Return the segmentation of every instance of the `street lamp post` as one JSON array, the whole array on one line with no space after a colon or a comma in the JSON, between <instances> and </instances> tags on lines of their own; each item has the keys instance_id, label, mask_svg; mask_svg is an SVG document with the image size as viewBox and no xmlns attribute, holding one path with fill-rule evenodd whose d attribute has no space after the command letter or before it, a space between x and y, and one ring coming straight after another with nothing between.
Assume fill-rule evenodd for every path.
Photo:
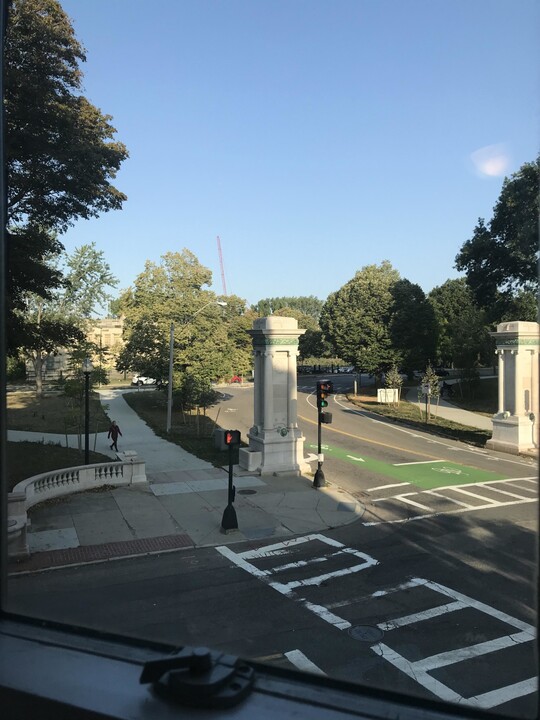
<instances>
[{"instance_id":1,"label":"street lamp post","mask_svg":"<svg viewBox=\"0 0 540 720\"><path fill-rule=\"evenodd\" d=\"M87 357L83 362L82 369L85 376L85 461L84 459L85 465L89 465L89 386L90 374L93 370L93 366L90 358Z\"/></svg>"},{"instance_id":2,"label":"street lamp post","mask_svg":"<svg viewBox=\"0 0 540 720\"><path fill-rule=\"evenodd\" d=\"M174 322L171 322L170 329L169 356L168 398L167 405L167 412L166 431L168 434L171 430L172 424L172 399L173 377L173 365L174 343ZM221 307L227 307L227 302L215 300L207 303L196 312L184 321L184 325L188 323L207 307L215 304Z\"/></svg>"}]
</instances>

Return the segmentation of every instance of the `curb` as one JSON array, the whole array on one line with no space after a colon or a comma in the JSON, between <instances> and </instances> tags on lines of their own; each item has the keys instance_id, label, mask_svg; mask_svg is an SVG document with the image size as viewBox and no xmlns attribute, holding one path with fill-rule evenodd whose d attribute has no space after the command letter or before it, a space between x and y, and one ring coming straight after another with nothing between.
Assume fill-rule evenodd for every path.
<instances>
[{"instance_id":1,"label":"curb","mask_svg":"<svg viewBox=\"0 0 540 720\"><path fill-rule=\"evenodd\" d=\"M187 533L150 538L137 539L110 543L47 551L32 554L30 558L24 560L8 562L8 575L17 575L64 567L103 562L103 561L196 547L193 541Z\"/></svg>"}]
</instances>

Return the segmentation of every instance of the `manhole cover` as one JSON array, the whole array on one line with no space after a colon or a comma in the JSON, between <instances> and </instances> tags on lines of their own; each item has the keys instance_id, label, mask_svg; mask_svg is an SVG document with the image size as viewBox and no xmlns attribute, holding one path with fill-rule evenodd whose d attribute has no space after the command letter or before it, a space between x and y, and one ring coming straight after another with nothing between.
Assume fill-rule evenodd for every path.
<instances>
[{"instance_id":1,"label":"manhole cover","mask_svg":"<svg viewBox=\"0 0 540 720\"><path fill-rule=\"evenodd\" d=\"M384 632L379 628L375 626L362 625L352 627L348 630L348 634L354 639L366 642L378 642L383 638Z\"/></svg>"},{"instance_id":2,"label":"manhole cover","mask_svg":"<svg viewBox=\"0 0 540 720\"><path fill-rule=\"evenodd\" d=\"M253 489L242 489L238 491L239 494L244 495L249 495L256 494L257 491Z\"/></svg>"}]
</instances>

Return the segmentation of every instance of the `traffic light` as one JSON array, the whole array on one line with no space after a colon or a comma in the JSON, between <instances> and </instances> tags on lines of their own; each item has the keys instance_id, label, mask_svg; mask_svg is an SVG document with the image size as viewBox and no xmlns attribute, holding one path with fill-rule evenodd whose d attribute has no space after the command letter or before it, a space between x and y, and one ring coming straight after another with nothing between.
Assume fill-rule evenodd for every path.
<instances>
[{"instance_id":1,"label":"traffic light","mask_svg":"<svg viewBox=\"0 0 540 720\"><path fill-rule=\"evenodd\" d=\"M235 445L239 445L241 441L240 435L240 431L236 430L225 430L224 433L224 441L225 445L230 446Z\"/></svg>"},{"instance_id":2,"label":"traffic light","mask_svg":"<svg viewBox=\"0 0 540 720\"><path fill-rule=\"evenodd\" d=\"M328 406L328 396L333 393L333 383L330 381L318 381L317 384L317 407L320 411Z\"/></svg>"}]
</instances>

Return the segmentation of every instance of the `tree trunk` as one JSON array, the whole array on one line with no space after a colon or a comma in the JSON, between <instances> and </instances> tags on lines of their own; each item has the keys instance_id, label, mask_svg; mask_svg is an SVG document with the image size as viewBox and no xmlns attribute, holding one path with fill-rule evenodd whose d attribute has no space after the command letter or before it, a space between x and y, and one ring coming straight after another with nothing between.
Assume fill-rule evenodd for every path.
<instances>
[{"instance_id":1,"label":"tree trunk","mask_svg":"<svg viewBox=\"0 0 540 720\"><path fill-rule=\"evenodd\" d=\"M41 351L37 351L35 355L32 358L32 362L34 369L35 374L36 392L36 397L41 397L43 393L43 377L42 373L43 367L43 355Z\"/></svg>"}]
</instances>

